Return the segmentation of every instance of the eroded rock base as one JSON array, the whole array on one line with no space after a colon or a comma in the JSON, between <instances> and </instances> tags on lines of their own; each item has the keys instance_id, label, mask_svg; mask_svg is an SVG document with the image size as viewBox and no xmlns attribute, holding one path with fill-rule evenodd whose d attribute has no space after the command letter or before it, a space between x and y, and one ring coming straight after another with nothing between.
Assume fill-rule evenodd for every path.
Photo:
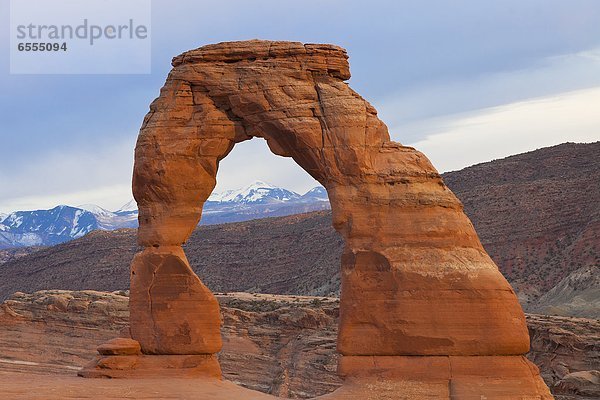
<instances>
[{"instance_id":1,"label":"eroded rock base","mask_svg":"<svg viewBox=\"0 0 600 400\"><path fill-rule=\"evenodd\" d=\"M330 399L434 399L540 399L545 400L553 398L540 376L538 368L523 356L345 356L340 359L339 373L346 378L345 384L338 390L323 398Z\"/></svg>"},{"instance_id":2,"label":"eroded rock base","mask_svg":"<svg viewBox=\"0 0 600 400\"><path fill-rule=\"evenodd\" d=\"M200 378L221 379L221 370L216 355L101 355L79 371L77 375L88 378Z\"/></svg>"},{"instance_id":3,"label":"eroded rock base","mask_svg":"<svg viewBox=\"0 0 600 400\"><path fill-rule=\"evenodd\" d=\"M91 362L78 371L79 376L88 378L195 378L199 377L221 379L222 374L217 356L213 354L173 355L147 355L141 353L141 347L138 341L125 337L120 337L109 340L97 348L99 355Z\"/></svg>"}]
</instances>

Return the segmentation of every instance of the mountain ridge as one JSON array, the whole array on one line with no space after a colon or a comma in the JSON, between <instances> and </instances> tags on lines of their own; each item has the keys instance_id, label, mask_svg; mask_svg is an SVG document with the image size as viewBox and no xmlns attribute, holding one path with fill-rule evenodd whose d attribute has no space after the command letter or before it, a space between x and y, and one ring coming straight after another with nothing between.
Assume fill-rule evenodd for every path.
<instances>
[{"instance_id":1,"label":"mountain ridge","mask_svg":"<svg viewBox=\"0 0 600 400\"><path fill-rule=\"evenodd\" d=\"M50 246L78 238L95 230L111 230L137 227L137 203L132 199L114 212L93 204L84 204L76 207L61 205L48 210L15 211L0 218L0 249L30 246ZM236 222L267 217L288 215L305 212L321 210L329 208L327 194L324 188L318 186L308 191L304 195L260 181L256 181L243 188L221 192L214 192L204 206L202 224L214 224ZM68 210L58 216L62 210ZM86 222L80 226L80 220Z\"/></svg>"}]
</instances>

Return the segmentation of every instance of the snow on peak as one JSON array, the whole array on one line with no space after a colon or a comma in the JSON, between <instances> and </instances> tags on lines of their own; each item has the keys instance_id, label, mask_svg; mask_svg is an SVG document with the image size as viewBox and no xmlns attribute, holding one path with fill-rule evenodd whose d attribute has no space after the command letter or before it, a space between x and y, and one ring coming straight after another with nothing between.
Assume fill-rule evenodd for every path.
<instances>
[{"instance_id":1,"label":"snow on peak","mask_svg":"<svg viewBox=\"0 0 600 400\"><path fill-rule=\"evenodd\" d=\"M303 199L311 200L324 201L328 201L328 194L325 188L321 186L318 186L313 188L308 191L303 195L302 196Z\"/></svg>"},{"instance_id":2,"label":"snow on peak","mask_svg":"<svg viewBox=\"0 0 600 400\"><path fill-rule=\"evenodd\" d=\"M3 231L7 231L9 228L5 225L3 224L4 220L5 220L8 218L9 214L0 212L0 232Z\"/></svg>"},{"instance_id":3,"label":"snow on peak","mask_svg":"<svg viewBox=\"0 0 600 400\"><path fill-rule=\"evenodd\" d=\"M9 215L3 220L3 225L9 226L13 228L17 228L21 226L23 222L24 219L22 213L16 212L14 212Z\"/></svg>"},{"instance_id":4,"label":"snow on peak","mask_svg":"<svg viewBox=\"0 0 600 400\"><path fill-rule=\"evenodd\" d=\"M277 187L269 183L263 181L257 180L258 181L254 181L253 183L246 187L246 189L261 188L277 188Z\"/></svg>"},{"instance_id":5,"label":"snow on peak","mask_svg":"<svg viewBox=\"0 0 600 400\"><path fill-rule=\"evenodd\" d=\"M254 201L265 196L273 189L278 189L277 187L269 183L258 180L243 188L223 191L224 192L213 192L207 201L220 202L231 202Z\"/></svg>"},{"instance_id":6,"label":"snow on peak","mask_svg":"<svg viewBox=\"0 0 600 400\"><path fill-rule=\"evenodd\" d=\"M80 205L75 208L77 208L90 212L95 215L101 215L105 216L112 215L113 213L99 206L92 204L83 204L85 205Z\"/></svg>"},{"instance_id":7,"label":"snow on peak","mask_svg":"<svg viewBox=\"0 0 600 400\"><path fill-rule=\"evenodd\" d=\"M324 187L320 186L316 186L305 193L305 195L312 194L319 194L326 193L326 189Z\"/></svg>"},{"instance_id":8,"label":"snow on peak","mask_svg":"<svg viewBox=\"0 0 600 400\"><path fill-rule=\"evenodd\" d=\"M137 203L134 199L132 199L129 201L117 210L114 212L117 213L134 212L138 210Z\"/></svg>"}]
</instances>

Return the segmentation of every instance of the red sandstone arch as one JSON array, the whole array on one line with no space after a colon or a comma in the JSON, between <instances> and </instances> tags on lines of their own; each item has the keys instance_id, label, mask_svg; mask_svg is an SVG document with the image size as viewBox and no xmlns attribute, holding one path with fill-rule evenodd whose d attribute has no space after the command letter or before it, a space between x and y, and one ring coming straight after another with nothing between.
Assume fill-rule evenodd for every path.
<instances>
[{"instance_id":1,"label":"red sandstone arch","mask_svg":"<svg viewBox=\"0 0 600 400\"><path fill-rule=\"evenodd\" d=\"M448 380L449 393L480 393L493 397L500 386L492 384L500 379L506 396L549 396L534 367L521 356L529 350L529 339L523 313L513 291L484 250L459 201L446 186L427 158L416 150L391 141L385 124L378 119L376 110L345 83L350 77L346 51L336 46L285 42L251 41L209 45L173 58L173 67L158 98L151 105L140 132L136 148L133 188L140 212L139 243L145 247L132 264L131 291L131 333L146 354L210 355L220 351L219 310L215 298L192 272L181 247L201 219L202 206L215 186L219 160L227 156L235 144L253 137L264 138L273 153L292 158L327 189L332 206L334 227L343 235L346 245L342 261L342 286L338 348L341 354L340 373L353 377L366 375L418 381L436 378ZM473 389L464 381L480 372L491 389Z\"/></svg>"}]
</instances>

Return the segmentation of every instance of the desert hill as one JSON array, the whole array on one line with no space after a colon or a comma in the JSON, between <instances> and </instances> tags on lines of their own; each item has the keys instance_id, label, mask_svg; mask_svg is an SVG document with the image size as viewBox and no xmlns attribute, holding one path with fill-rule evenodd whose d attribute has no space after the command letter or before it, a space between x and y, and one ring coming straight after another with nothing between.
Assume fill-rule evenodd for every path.
<instances>
[{"instance_id":1,"label":"desert hill","mask_svg":"<svg viewBox=\"0 0 600 400\"><path fill-rule=\"evenodd\" d=\"M504 274L519 294L521 302L539 311L544 307L535 304L538 297L550 291L555 293L545 295L544 300L550 303L554 301L550 297L558 294L553 288L564 280L563 285L576 281L580 282L578 290L599 292L598 280L600 259L600 142L586 144L567 143L472 166L459 171L444 174L444 181L462 201L466 212L474 224L484 246ZM569 315L595 312L595 317L600 318L599 299L595 296L594 303L587 307L585 302L580 302L579 312L571 305ZM592 271L591 276L596 278L584 283L576 277L586 270ZM568 297L562 297L562 302L577 302L575 289ZM558 306L553 311L561 313L562 309Z\"/></svg>"},{"instance_id":2,"label":"desert hill","mask_svg":"<svg viewBox=\"0 0 600 400\"><path fill-rule=\"evenodd\" d=\"M184 247L188 258L195 271L212 290L221 292L238 291L287 294L308 294L319 295L336 294L339 289L339 259L343 245L342 238L331 228L331 212L316 212L283 217L255 220L246 222L198 227ZM134 229L122 229L114 231L95 231L81 238L42 250L6 263L0 266L0 298L4 298L17 291L33 291L51 288L58 288L71 290L86 289L112 291L127 288L129 284L129 264L137 248Z\"/></svg>"}]
</instances>

